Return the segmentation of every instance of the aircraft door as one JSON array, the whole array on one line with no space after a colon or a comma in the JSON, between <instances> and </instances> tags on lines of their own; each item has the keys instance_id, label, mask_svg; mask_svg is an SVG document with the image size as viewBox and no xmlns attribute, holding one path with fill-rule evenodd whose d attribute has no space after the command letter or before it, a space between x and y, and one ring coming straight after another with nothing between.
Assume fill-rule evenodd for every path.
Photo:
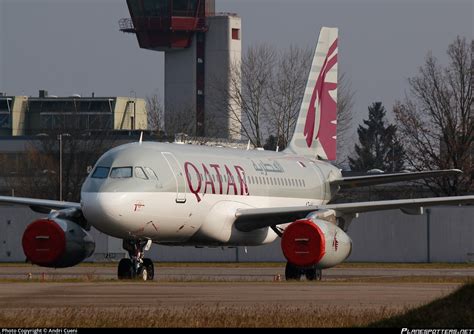
<instances>
[{"instance_id":1,"label":"aircraft door","mask_svg":"<svg viewBox=\"0 0 474 334\"><path fill-rule=\"evenodd\" d=\"M325 200L327 196L326 197L327 190L328 192L327 186L323 172L319 166L316 163L312 162L309 164L312 166L316 173L315 172L316 178L316 187L317 191L316 196L320 199Z\"/></svg>"},{"instance_id":2,"label":"aircraft door","mask_svg":"<svg viewBox=\"0 0 474 334\"><path fill-rule=\"evenodd\" d=\"M167 162L175 178L176 184L176 203L186 203L186 184L183 171L179 164L178 160L176 158L172 153L168 152L162 152L163 156Z\"/></svg>"}]
</instances>

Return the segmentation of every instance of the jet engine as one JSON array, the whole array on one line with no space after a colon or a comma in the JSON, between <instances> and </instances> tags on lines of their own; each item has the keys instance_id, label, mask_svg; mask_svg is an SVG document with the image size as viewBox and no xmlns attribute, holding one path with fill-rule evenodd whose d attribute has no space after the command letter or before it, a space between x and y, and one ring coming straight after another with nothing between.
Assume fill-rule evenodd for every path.
<instances>
[{"instance_id":1,"label":"jet engine","mask_svg":"<svg viewBox=\"0 0 474 334\"><path fill-rule=\"evenodd\" d=\"M77 224L67 219L53 218L44 218L35 221L28 225L22 237L22 244L24 252L28 260L35 264L45 267L61 268L74 266L93 254L95 247L95 243L90 234Z\"/></svg>"},{"instance_id":2,"label":"jet engine","mask_svg":"<svg viewBox=\"0 0 474 334\"><path fill-rule=\"evenodd\" d=\"M299 267L309 267L314 266L320 269L328 268L336 265L342 262L350 255L352 247L352 242L346 233L335 224L319 219L302 219L289 224L284 231L281 240L281 245L284 255L289 262Z\"/></svg>"}]
</instances>

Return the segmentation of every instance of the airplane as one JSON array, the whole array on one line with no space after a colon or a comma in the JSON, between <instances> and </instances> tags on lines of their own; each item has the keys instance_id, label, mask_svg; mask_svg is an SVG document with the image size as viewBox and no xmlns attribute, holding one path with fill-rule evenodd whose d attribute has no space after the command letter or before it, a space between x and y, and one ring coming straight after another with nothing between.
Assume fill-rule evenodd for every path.
<instances>
[{"instance_id":1,"label":"airplane","mask_svg":"<svg viewBox=\"0 0 474 334\"><path fill-rule=\"evenodd\" d=\"M280 237L282 250L286 259L285 276L287 280L298 280L304 276L309 280L321 280L322 269L333 267L345 260L351 253L352 241L346 233L350 223L360 213L379 210L399 209L408 214L422 214L424 206L474 204L474 196L463 196L331 204L331 200L340 189L411 180L430 177L458 175L461 171L453 169L447 170L343 177L340 169L328 162L335 159L336 149L338 28L323 27L320 32L293 136L288 147L281 152L186 145L174 143L145 142L141 140L112 148L101 156L82 185L80 203L41 199L0 196L0 202L26 206L48 215L31 223L24 231L22 245L27 260L36 265L57 268L73 266L92 255L96 244L89 233L91 226L104 233L123 240L123 246L129 256L120 260L117 273L119 279L153 280L154 276L154 263L144 255L153 244L191 246L255 246L271 243Z\"/></svg>"}]
</instances>

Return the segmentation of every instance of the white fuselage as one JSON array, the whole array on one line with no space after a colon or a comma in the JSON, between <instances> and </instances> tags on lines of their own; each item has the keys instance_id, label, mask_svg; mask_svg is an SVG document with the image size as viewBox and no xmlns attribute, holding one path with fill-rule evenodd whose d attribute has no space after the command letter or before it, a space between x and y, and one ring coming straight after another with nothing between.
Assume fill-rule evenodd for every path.
<instances>
[{"instance_id":1,"label":"white fuselage","mask_svg":"<svg viewBox=\"0 0 474 334\"><path fill-rule=\"evenodd\" d=\"M199 146L145 142L122 145L107 152L98 160L94 170L84 183L81 194L82 210L88 222L103 232L122 239L150 239L157 243L192 245L257 245L272 242L277 236L269 227L249 232L241 232L233 226L236 209L252 208L315 205L328 203L334 190L329 189L329 181L340 176L340 170L327 163L281 152L263 151L247 151ZM124 177L112 177L122 170L126 172ZM102 166L101 174L94 171Z\"/></svg>"}]
</instances>

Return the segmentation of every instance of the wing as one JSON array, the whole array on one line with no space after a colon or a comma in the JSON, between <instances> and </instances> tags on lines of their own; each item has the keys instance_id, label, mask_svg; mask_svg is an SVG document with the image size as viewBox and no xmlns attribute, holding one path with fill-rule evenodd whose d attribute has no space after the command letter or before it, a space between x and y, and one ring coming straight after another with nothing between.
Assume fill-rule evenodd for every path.
<instances>
[{"instance_id":1,"label":"wing","mask_svg":"<svg viewBox=\"0 0 474 334\"><path fill-rule=\"evenodd\" d=\"M81 209L80 203L40 199L18 197L0 196L0 203L28 206L34 211L42 213L50 213L51 210L57 210L61 209L70 208Z\"/></svg>"},{"instance_id":2,"label":"wing","mask_svg":"<svg viewBox=\"0 0 474 334\"><path fill-rule=\"evenodd\" d=\"M406 213L415 213L420 211L420 208L441 205L451 205L474 204L474 195L468 196L446 197L415 199L409 199L352 203L334 204L329 204L317 206L306 206L294 207L272 208L242 209L236 211L236 218L234 225L238 230L246 232L265 227L288 223L305 217L310 213L315 211L329 209L334 210L340 214L355 214L364 212L399 209Z\"/></svg>"},{"instance_id":3,"label":"wing","mask_svg":"<svg viewBox=\"0 0 474 334\"><path fill-rule=\"evenodd\" d=\"M448 176L461 175L463 171L456 169L448 169L450 170L427 171L418 172L398 173L387 174L369 175L350 177L345 177L336 179L330 182L332 186L333 185L344 187L356 187L390 183L428 178L433 177Z\"/></svg>"}]
</instances>

